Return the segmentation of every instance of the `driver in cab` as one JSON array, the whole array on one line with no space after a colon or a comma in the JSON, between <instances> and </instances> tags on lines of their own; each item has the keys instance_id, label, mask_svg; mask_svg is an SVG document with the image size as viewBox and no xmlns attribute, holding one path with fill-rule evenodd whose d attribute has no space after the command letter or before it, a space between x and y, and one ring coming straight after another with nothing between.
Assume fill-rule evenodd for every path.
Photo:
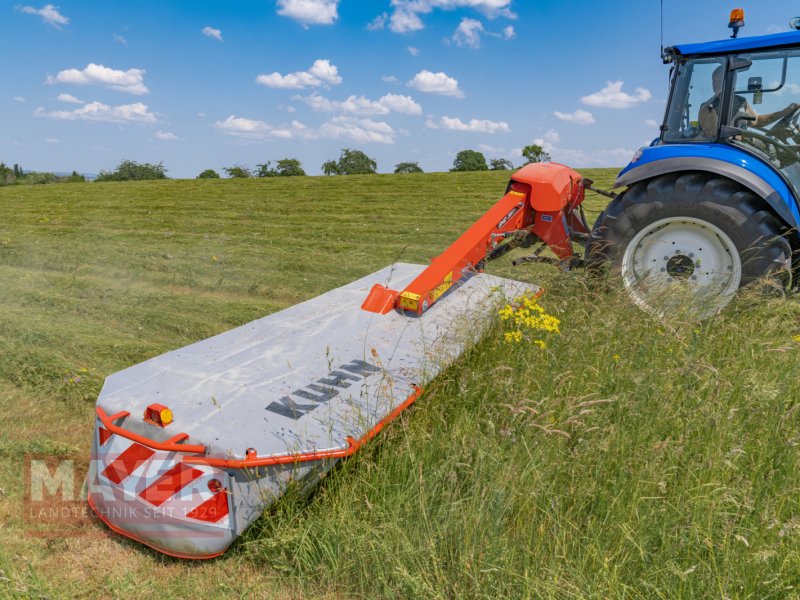
<instances>
[{"instance_id":1,"label":"driver in cab","mask_svg":"<svg viewBox=\"0 0 800 600\"><path fill-rule=\"evenodd\" d=\"M722 85L724 74L724 66L718 66L712 74L712 84L715 95L701 105L698 119L704 135L709 138L714 138L716 135L720 110ZM771 113L760 115L756 113L744 97L735 94L734 98L733 115L738 116L750 116L753 120L749 122L755 127L762 128L775 122L782 118L790 115L800 108L800 104L793 103L782 110Z\"/></svg>"}]
</instances>

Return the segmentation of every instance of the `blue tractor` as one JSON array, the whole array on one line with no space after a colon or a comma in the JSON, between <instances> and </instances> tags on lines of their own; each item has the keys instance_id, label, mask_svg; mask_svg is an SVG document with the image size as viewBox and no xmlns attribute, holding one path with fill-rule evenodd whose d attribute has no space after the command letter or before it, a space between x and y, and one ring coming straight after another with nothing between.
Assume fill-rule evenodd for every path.
<instances>
[{"instance_id":1,"label":"blue tractor","mask_svg":"<svg viewBox=\"0 0 800 600\"><path fill-rule=\"evenodd\" d=\"M619 274L635 303L652 312L664 312L665 288L686 290L705 316L725 307L739 287L766 277L789 289L798 267L800 208L800 30L748 38L734 37L744 21L740 10L731 16L732 39L670 47L664 50L664 62L672 65L669 99L659 138L640 150L619 174L614 187L623 189L598 218L587 243L588 266L610 265Z\"/></svg>"}]
</instances>

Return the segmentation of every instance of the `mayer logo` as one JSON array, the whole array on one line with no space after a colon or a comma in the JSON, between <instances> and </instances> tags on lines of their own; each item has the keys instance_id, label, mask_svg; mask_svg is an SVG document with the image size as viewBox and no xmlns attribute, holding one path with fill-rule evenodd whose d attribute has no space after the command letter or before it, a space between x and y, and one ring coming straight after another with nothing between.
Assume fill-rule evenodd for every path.
<instances>
[{"instance_id":1,"label":"mayer logo","mask_svg":"<svg viewBox=\"0 0 800 600\"><path fill-rule=\"evenodd\" d=\"M315 382L307 385L303 388L293 391L291 395L313 403L301 403L289 396L285 396L267 406L265 409L290 419L297 420L309 412L339 395L342 389L350 387L352 383L360 381L372 374L379 372L381 369L361 360L352 360L330 373L328 377L319 379Z\"/></svg>"}]
</instances>

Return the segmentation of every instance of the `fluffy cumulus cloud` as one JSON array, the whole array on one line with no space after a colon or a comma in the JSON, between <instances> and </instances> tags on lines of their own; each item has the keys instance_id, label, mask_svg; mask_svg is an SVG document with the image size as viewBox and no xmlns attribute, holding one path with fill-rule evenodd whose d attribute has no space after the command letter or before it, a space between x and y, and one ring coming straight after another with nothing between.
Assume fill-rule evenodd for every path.
<instances>
[{"instance_id":1,"label":"fluffy cumulus cloud","mask_svg":"<svg viewBox=\"0 0 800 600\"><path fill-rule=\"evenodd\" d=\"M644 123L649 126L657 128L660 127L660 123L653 119L646 119Z\"/></svg>"},{"instance_id":2,"label":"fluffy cumulus cloud","mask_svg":"<svg viewBox=\"0 0 800 600\"><path fill-rule=\"evenodd\" d=\"M376 17L367 25L367 29L371 31L381 30L385 28L385 25L388 18L388 13L384 12Z\"/></svg>"},{"instance_id":3,"label":"fluffy cumulus cloud","mask_svg":"<svg viewBox=\"0 0 800 600\"><path fill-rule=\"evenodd\" d=\"M505 27L502 31L502 37L507 40L515 39L516 35L516 32L513 26L510 25Z\"/></svg>"},{"instance_id":4,"label":"fluffy cumulus cloud","mask_svg":"<svg viewBox=\"0 0 800 600\"><path fill-rule=\"evenodd\" d=\"M221 30L207 26L200 30L202 34L206 36L217 40L221 42L223 41L223 36L222 38Z\"/></svg>"},{"instance_id":5,"label":"fluffy cumulus cloud","mask_svg":"<svg viewBox=\"0 0 800 600\"><path fill-rule=\"evenodd\" d=\"M62 93L57 95L57 100L61 102L76 104L85 104L85 102L70 94Z\"/></svg>"},{"instance_id":6,"label":"fluffy cumulus cloud","mask_svg":"<svg viewBox=\"0 0 800 600\"><path fill-rule=\"evenodd\" d=\"M42 18L45 23L59 29L63 26L68 25L70 20L59 12L59 8L51 4L48 4L39 9L29 6L19 6L18 9L22 12L27 14L36 15Z\"/></svg>"},{"instance_id":7,"label":"fluffy cumulus cloud","mask_svg":"<svg viewBox=\"0 0 800 600\"><path fill-rule=\"evenodd\" d=\"M338 17L338 8L339 0L278 0L277 4L278 8L278 14L291 18L299 22L305 26L312 24L333 24Z\"/></svg>"},{"instance_id":8,"label":"fluffy cumulus cloud","mask_svg":"<svg viewBox=\"0 0 800 600\"><path fill-rule=\"evenodd\" d=\"M133 68L126 71L118 70L92 63L82 70L74 69L61 70L55 77L47 76L46 83L50 85L61 83L75 85L98 85L118 91L139 95L148 94L149 90L144 83L145 70Z\"/></svg>"},{"instance_id":9,"label":"fluffy cumulus cloud","mask_svg":"<svg viewBox=\"0 0 800 600\"><path fill-rule=\"evenodd\" d=\"M581 100L584 104L595 107L622 109L630 108L644 102L648 101L652 96L649 90L641 87L637 87L632 95L622 91L624 81L620 80L614 82L608 81L606 86L599 91L584 97Z\"/></svg>"},{"instance_id":10,"label":"fluffy cumulus cloud","mask_svg":"<svg viewBox=\"0 0 800 600\"><path fill-rule=\"evenodd\" d=\"M92 121L122 123L132 123L151 124L157 121L155 115L151 113L147 105L141 103L113 106L107 105L100 102L90 102L81 107L71 111L46 111L40 106L34 113L34 117L54 120L75 121Z\"/></svg>"},{"instance_id":11,"label":"fluffy cumulus cloud","mask_svg":"<svg viewBox=\"0 0 800 600\"><path fill-rule=\"evenodd\" d=\"M554 111L554 115L560 120L570 122L581 125L588 125L594 123L595 120L591 112L582 109L578 109L571 113L563 113L558 111Z\"/></svg>"},{"instance_id":12,"label":"fluffy cumulus cloud","mask_svg":"<svg viewBox=\"0 0 800 600\"><path fill-rule=\"evenodd\" d=\"M267 87L281 89L301 89L311 87L317 87L328 84L335 85L342 83L342 79L338 74L338 68L326 59L317 59L307 71L299 71L283 75L277 72L269 74L261 74L256 78L256 82Z\"/></svg>"},{"instance_id":13,"label":"fluffy cumulus cloud","mask_svg":"<svg viewBox=\"0 0 800 600\"><path fill-rule=\"evenodd\" d=\"M455 43L459 46L465 46L477 49L480 47L481 39L481 34L485 32L483 24L479 20L468 18L463 18L457 28L452 38Z\"/></svg>"},{"instance_id":14,"label":"fluffy cumulus cloud","mask_svg":"<svg viewBox=\"0 0 800 600\"><path fill-rule=\"evenodd\" d=\"M421 92L457 97L458 98L463 98L464 94L459 88L457 79L449 76L443 72L434 73L427 70L423 70L415 75L413 79L409 81L407 85Z\"/></svg>"},{"instance_id":15,"label":"fluffy cumulus cloud","mask_svg":"<svg viewBox=\"0 0 800 600\"><path fill-rule=\"evenodd\" d=\"M24 97L18 96L13 97L14 101L21 103L25 103L26 101L26 99Z\"/></svg>"},{"instance_id":16,"label":"fluffy cumulus cloud","mask_svg":"<svg viewBox=\"0 0 800 600\"><path fill-rule=\"evenodd\" d=\"M393 75L389 75L387 76L382 76L381 79L383 82L390 83L399 83L399 81L397 77Z\"/></svg>"},{"instance_id":17,"label":"fluffy cumulus cloud","mask_svg":"<svg viewBox=\"0 0 800 600\"><path fill-rule=\"evenodd\" d=\"M371 142L393 144L396 133L392 127L387 123L366 118L358 118L350 116L336 116L316 129L310 128L296 120L287 126L275 127L263 121L230 115L226 120L217 122L214 128L223 133L241 139L253 141L261 141L273 138L284 139L303 139L307 140L323 138L336 139L344 139L362 143Z\"/></svg>"},{"instance_id":18,"label":"fluffy cumulus cloud","mask_svg":"<svg viewBox=\"0 0 800 600\"><path fill-rule=\"evenodd\" d=\"M167 141L173 141L179 139L174 133L168 132L163 132L159 130L155 132L154 137L157 139Z\"/></svg>"},{"instance_id":19,"label":"fluffy cumulus cloud","mask_svg":"<svg viewBox=\"0 0 800 600\"><path fill-rule=\"evenodd\" d=\"M510 10L511 0L392 0L393 11L389 20L389 28L396 33L405 33L424 29L424 24L420 16L430 13L435 9L451 10L461 8L470 8L481 12L490 18L501 16L508 18L516 18L515 14Z\"/></svg>"},{"instance_id":20,"label":"fluffy cumulus cloud","mask_svg":"<svg viewBox=\"0 0 800 600\"><path fill-rule=\"evenodd\" d=\"M499 122L488 120L472 119L468 122L463 122L461 119L444 116L437 121L429 118L426 122L426 127L434 129L443 129L447 130L488 134L492 134L500 132L509 132L510 128L506 122L499 121Z\"/></svg>"},{"instance_id":21,"label":"fluffy cumulus cloud","mask_svg":"<svg viewBox=\"0 0 800 600\"><path fill-rule=\"evenodd\" d=\"M360 119L344 116L338 116L319 127L319 136L334 139L346 139L361 143L375 143L394 144L396 132L390 125L382 121L377 121L370 119Z\"/></svg>"},{"instance_id":22,"label":"fluffy cumulus cloud","mask_svg":"<svg viewBox=\"0 0 800 600\"><path fill-rule=\"evenodd\" d=\"M362 96L356 96L352 95L343 101L330 100L318 94L312 94L308 96L296 96L294 99L307 103L313 110L320 112L340 112L355 115L385 115L392 112L413 115L422 115L422 107L410 96L394 94L387 94L376 100L371 100Z\"/></svg>"}]
</instances>

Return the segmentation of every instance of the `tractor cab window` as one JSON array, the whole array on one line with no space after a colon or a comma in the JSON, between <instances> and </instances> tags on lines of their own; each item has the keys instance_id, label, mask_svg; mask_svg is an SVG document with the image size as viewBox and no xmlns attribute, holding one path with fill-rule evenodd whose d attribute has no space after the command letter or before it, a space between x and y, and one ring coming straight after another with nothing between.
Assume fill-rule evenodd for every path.
<instances>
[{"instance_id":1,"label":"tractor cab window","mask_svg":"<svg viewBox=\"0 0 800 600\"><path fill-rule=\"evenodd\" d=\"M711 122L708 118L708 103L719 97L724 81L725 59L721 58L688 60L677 64L672 95L670 99L663 136L664 142L708 142L716 139L718 125L717 121ZM715 90L715 85L720 88Z\"/></svg>"},{"instance_id":2,"label":"tractor cab window","mask_svg":"<svg viewBox=\"0 0 800 600\"><path fill-rule=\"evenodd\" d=\"M734 60L745 67L733 71L733 92L730 99L729 124L742 131L728 139L729 142L744 147L782 172L796 192L800 192L800 130L797 125L800 114L800 50L783 50L739 55Z\"/></svg>"}]
</instances>

